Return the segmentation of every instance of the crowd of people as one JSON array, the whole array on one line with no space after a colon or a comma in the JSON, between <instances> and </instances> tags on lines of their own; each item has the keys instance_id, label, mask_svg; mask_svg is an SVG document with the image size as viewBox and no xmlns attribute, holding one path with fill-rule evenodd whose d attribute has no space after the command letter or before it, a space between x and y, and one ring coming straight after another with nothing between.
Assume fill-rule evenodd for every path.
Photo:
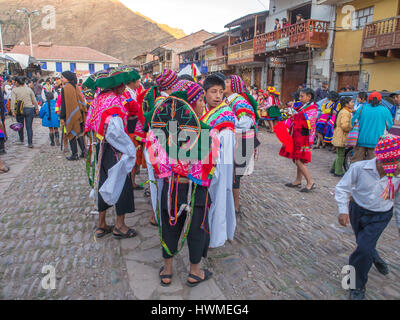
<instances>
[{"instance_id":1,"label":"crowd of people","mask_svg":"<svg viewBox=\"0 0 400 320\"><path fill-rule=\"evenodd\" d=\"M144 195L151 198L152 211L148 222L159 229L161 249L164 263L159 272L161 286L170 286L173 278L173 258L188 242L190 267L187 284L190 288L211 278L213 273L200 267L209 249L223 246L227 240L234 240L237 219L242 213L239 197L242 177L251 175L254 169L255 155L260 143L258 136L260 128L264 126L274 133L282 144L279 155L292 160L297 169L294 181L286 183L286 187L309 193L316 189L316 184L307 165L312 161L312 151L330 144L337 154L330 172L342 179L337 186L335 195L339 208L339 223L344 226L351 224L356 235L357 249L351 256L349 264L355 267L357 276L356 287L350 291L350 299L363 299L369 271L373 263L383 275L389 273L387 265L376 252L376 243L395 212L400 231L399 175L400 171L400 139L394 130L400 129L400 92L393 93L395 106L392 111L382 105L382 94L359 92L357 101L327 89L326 83L316 92L308 88L299 88L293 100L283 105L278 90L271 86L264 90L253 89L251 93L238 75L213 74L198 82L188 76L179 77L173 70L166 70L153 81L142 84L137 70L127 65L94 73L83 84L71 71L64 72L60 79L48 79L43 83L32 83L30 87L21 76L7 81L3 87L5 99L0 130L0 147L4 148L4 141L7 137L4 121L5 110L16 117L20 143L24 142L24 126L28 136L28 147L32 148L32 121L36 114L42 119L42 125L49 128L50 145L67 148L68 140L71 154L66 160L75 161L86 158L88 179L99 216L95 237L102 238L110 233L116 240L137 237L137 230L125 224L125 215L135 211L134 192L144 189L144 184L135 183L140 169L147 169L149 185ZM350 146L354 148L353 164L346 174L343 166L345 150ZM106 223L107 210L113 206L116 212L115 225L111 226ZM326 99L319 117L316 99ZM0 172L5 173L10 169L0 162ZM302 187L303 177L307 183ZM314 147L315 136L319 137Z\"/></svg>"}]
</instances>

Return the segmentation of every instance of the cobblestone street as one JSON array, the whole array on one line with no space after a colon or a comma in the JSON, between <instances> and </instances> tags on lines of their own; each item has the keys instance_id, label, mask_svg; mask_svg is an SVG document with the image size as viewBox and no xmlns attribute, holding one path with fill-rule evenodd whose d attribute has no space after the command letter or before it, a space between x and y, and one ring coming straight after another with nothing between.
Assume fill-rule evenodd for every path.
<instances>
[{"instance_id":1,"label":"cobblestone street","mask_svg":"<svg viewBox=\"0 0 400 320\"><path fill-rule=\"evenodd\" d=\"M287 188L283 185L294 180L296 167L288 160L278 156L280 145L275 137L263 129L260 134L261 145L254 175L242 179L241 202L244 213L239 219L235 240L220 248L211 250L204 264L215 273L213 279L192 289L186 286L188 259L187 246L175 260L173 284L168 288L160 287L158 273L162 260L157 229L149 224L150 203L141 190L135 193L136 213L127 216L127 224L138 231L139 236L133 239L118 241L109 236L96 240L93 234L98 216L92 213L94 206L88 196L90 191L87 180L84 161L68 162L58 147L50 147L47 129L41 127L39 119L35 119L34 132L34 149L16 145L17 135L9 129L8 153L1 158L12 169L9 173L0 175L0 299L195 299L204 300L229 299L347 299L347 292L341 288L341 271L355 247L352 229L340 227L337 221L337 209L333 195L335 185L339 180L328 173L335 155L327 150L315 150L310 168L318 189L309 195ZM371 270L367 287L367 299L400 299L400 240L394 219L384 233L378 245L378 251L389 264L390 274L386 277L379 274L374 266ZM44 290L41 285L42 269L46 265L54 265L56 270L56 290ZM142 170L139 181L147 181L147 170ZM114 217L110 210L107 221L113 225Z\"/></svg>"}]
</instances>

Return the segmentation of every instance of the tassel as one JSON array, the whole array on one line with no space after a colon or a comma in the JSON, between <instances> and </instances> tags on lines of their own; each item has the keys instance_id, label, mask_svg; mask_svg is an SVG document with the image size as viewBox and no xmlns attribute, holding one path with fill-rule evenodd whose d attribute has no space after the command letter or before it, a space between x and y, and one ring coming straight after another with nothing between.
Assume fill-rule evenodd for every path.
<instances>
[{"instance_id":1,"label":"tassel","mask_svg":"<svg viewBox=\"0 0 400 320\"><path fill-rule=\"evenodd\" d=\"M385 200L394 200L395 196L395 188L393 182L393 174L389 174L388 177L388 183L385 189L381 195L381 199L382 198Z\"/></svg>"}]
</instances>

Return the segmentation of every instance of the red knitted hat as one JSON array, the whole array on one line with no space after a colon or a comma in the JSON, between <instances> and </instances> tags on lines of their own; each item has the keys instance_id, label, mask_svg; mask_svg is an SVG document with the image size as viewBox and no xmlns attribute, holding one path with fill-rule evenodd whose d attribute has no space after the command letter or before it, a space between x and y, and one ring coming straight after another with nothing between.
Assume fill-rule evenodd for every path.
<instances>
[{"instance_id":1,"label":"red knitted hat","mask_svg":"<svg viewBox=\"0 0 400 320\"><path fill-rule=\"evenodd\" d=\"M397 169L398 164L400 160L400 137L388 134L381 137L378 142L376 149L376 155L377 161L381 163L389 180L388 185L385 190L381 196L386 200L390 199L394 199L394 192L395 194L394 186L392 180Z\"/></svg>"}]
</instances>

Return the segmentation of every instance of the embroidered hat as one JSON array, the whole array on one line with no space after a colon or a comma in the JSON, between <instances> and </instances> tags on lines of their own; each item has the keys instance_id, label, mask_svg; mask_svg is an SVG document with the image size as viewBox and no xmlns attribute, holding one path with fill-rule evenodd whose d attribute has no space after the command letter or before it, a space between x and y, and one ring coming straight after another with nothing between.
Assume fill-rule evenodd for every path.
<instances>
[{"instance_id":1,"label":"embroidered hat","mask_svg":"<svg viewBox=\"0 0 400 320\"><path fill-rule=\"evenodd\" d=\"M236 75L232 75L231 77L230 75L232 92L240 94L243 93L247 93L248 91L245 83L242 79L242 78Z\"/></svg>"},{"instance_id":2,"label":"embroidered hat","mask_svg":"<svg viewBox=\"0 0 400 320\"><path fill-rule=\"evenodd\" d=\"M386 200L393 200L395 192L394 185L392 180L397 169L398 164L400 160L400 137L388 134L381 137L378 142L376 149L376 155L377 161L381 163L387 176L389 180L388 184L381 196Z\"/></svg>"},{"instance_id":3,"label":"embroidered hat","mask_svg":"<svg viewBox=\"0 0 400 320\"><path fill-rule=\"evenodd\" d=\"M164 91L170 89L178 82L178 76L173 70L165 69L163 73L156 78L156 82L157 84L163 92Z\"/></svg>"},{"instance_id":4,"label":"embroidered hat","mask_svg":"<svg viewBox=\"0 0 400 320\"><path fill-rule=\"evenodd\" d=\"M179 91L183 91L187 88L185 87L192 81L186 80L178 80L174 86L172 87L172 91L175 92Z\"/></svg>"},{"instance_id":5,"label":"embroidered hat","mask_svg":"<svg viewBox=\"0 0 400 320\"><path fill-rule=\"evenodd\" d=\"M200 98L203 93L204 93L204 89L198 84L193 82L189 82L186 86L186 89L188 97L187 101L193 108L194 106Z\"/></svg>"}]
</instances>

